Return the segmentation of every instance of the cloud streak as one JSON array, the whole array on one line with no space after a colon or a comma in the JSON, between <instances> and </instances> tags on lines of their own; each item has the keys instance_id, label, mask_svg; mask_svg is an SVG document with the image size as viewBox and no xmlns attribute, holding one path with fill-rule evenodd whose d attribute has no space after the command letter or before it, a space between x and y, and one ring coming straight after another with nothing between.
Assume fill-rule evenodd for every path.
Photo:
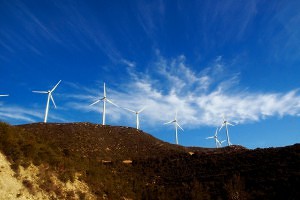
<instances>
[{"instance_id":1,"label":"cloud streak","mask_svg":"<svg viewBox=\"0 0 300 200\"><path fill-rule=\"evenodd\" d=\"M36 112L31 109L26 109L19 106L13 106L0 104L0 119L3 119L11 121L12 120L18 122L22 121L23 122L34 122L37 120L35 119L41 118L42 120L43 115L40 113Z\"/></svg>"},{"instance_id":2,"label":"cloud streak","mask_svg":"<svg viewBox=\"0 0 300 200\"><path fill-rule=\"evenodd\" d=\"M24 107L16 105L4 104L0 102L0 121L3 120L10 123L14 124L27 123L42 122L44 117L44 108L28 107ZM62 116L53 112L55 111L49 111L52 113L47 118L51 120L49 121L56 121L65 122L67 121L64 117L60 117Z\"/></svg>"},{"instance_id":3,"label":"cloud streak","mask_svg":"<svg viewBox=\"0 0 300 200\"><path fill-rule=\"evenodd\" d=\"M107 96L120 106L135 110L139 110L144 106L148 107L142 114L141 118L147 126L152 126L160 124L173 118L175 114L175 110L178 110L178 119L182 125L194 128L202 126L215 126L220 124L222 115L225 114L227 118L238 123L247 123L256 122L271 117L297 116L300 110L300 96L297 89L285 93L255 92L246 91L238 85L240 76L236 73L232 74L226 72L226 68L221 59L217 59L213 66L208 67L198 72L193 71L185 62L185 58L183 55L173 59L167 59L161 56L158 57L151 70L146 73L138 72L132 67L128 67L129 82L120 84L118 88L110 88L110 84L107 83L108 91ZM73 100L68 105L83 111L102 112L102 104L92 108L88 106L95 98L102 95L102 87L92 90L81 86L83 92L87 95L73 96ZM110 105L107 113L112 120L120 121L126 119L134 120L130 113Z\"/></svg>"}]
</instances>

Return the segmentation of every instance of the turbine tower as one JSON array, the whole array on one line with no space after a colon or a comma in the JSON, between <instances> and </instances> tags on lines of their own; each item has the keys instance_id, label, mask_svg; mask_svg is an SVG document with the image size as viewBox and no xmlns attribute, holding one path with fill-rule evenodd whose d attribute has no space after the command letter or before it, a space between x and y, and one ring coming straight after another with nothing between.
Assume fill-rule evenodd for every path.
<instances>
[{"instance_id":1,"label":"turbine tower","mask_svg":"<svg viewBox=\"0 0 300 200\"><path fill-rule=\"evenodd\" d=\"M46 91L33 91L31 92L37 93L46 94L48 95L47 100L46 108L45 110L44 123L48 122L47 121L48 114L49 108L49 106L50 98L52 102L55 108L56 108L56 105L53 98L52 94L59 84L60 84L61 80L50 90Z\"/></svg>"},{"instance_id":2,"label":"turbine tower","mask_svg":"<svg viewBox=\"0 0 300 200\"><path fill-rule=\"evenodd\" d=\"M136 114L136 129L139 129L139 114L147 108L145 107L144 107L138 111L135 111L127 108L123 108L131 112Z\"/></svg>"},{"instance_id":3,"label":"turbine tower","mask_svg":"<svg viewBox=\"0 0 300 200\"><path fill-rule=\"evenodd\" d=\"M103 108L102 121L102 125L105 125L105 121L106 109L106 101L113 105L117 107L120 107L114 103L106 97L106 89L105 84L104 82L103 92L103 96L102 98L97 100L91 104L89 105L91 106L98 103L98 102L103 101Z\"/></svg>"},{"instance_id":4,"label":"turbine tower","mask_svg":"<svg viewBox=\"0 0 300 200\"><path fill-rule=\"evenodd\" d=\"M228 127L228 125L233 126L234 126L234 125L227 121L225 117L224 116L223 114L223 121L219 130L220 131L225 125L226 132L227 142L228 146L232 145L230 141Z\"/></svg>"},{"instance_id":5,"label":"turbine tower","mask_svg":"<svg viewBox=\"0 0 300 200\"><path fill-rule=\"evenodd\" d=\"M219 128L217 126L214 136L207 137L206 139L214 139L215 140L216 148L222 147L222 143L226 141L227 140L224 140L220 142L217 137L218 131Z\"/></svg>"},{"instance_id":6,"label":"turbine tower","mask_svg":"<svg viewBox=\"0 0 300 200\"><path fill-rule=\"evenodd\" d=\"M182 127L178 124L177 119L177 112L176 110L175 119L165 123L163 124L167 124L174 123L175 127L175 136L176 144L178 144L178 127L183 131L184 131Z\"/></svg>"}]
</instances>

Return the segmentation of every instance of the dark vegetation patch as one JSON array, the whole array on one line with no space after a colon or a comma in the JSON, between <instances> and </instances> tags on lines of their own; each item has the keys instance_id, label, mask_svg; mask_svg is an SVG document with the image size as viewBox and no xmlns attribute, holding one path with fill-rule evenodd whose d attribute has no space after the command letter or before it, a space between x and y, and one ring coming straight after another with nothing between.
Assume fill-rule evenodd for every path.
<instances>
[{"instance_id":1,"label":"dark vegetation patch","mask_svg":"<svg viewBox=\"0 0 300 200\"><path fill-rule=\"evenodd\" d=\"M34 195L35 193L34 187L32 183L30 183L32 182L26 179L25 178L22 182L23 185L27 188L30 193Z\"/></svg>"},{"instance_id":2,"label":"dark vegetation patch","mask_svg":"<svg viewBox=\"0 0 300 200\"><path fill-rule=\"evenodd\" d=\"M49 172L54 173L63 181L74 181L75 171L81 174L80 179L86 182L90 187L93 193L100 198L117 199L127 198L140 199L281 199L300 199L300 193L298 189L300 182L300 144L287 147L249 150L239 146L235 146L218 149L211 148L185 147L170 144L159 140L146 133L132 128L105 126L87 123L57 124L45 124L41 123L16 126L0 123L0 149L12 163L12 168L17 172L19 166L27 167L32 163L37 166L44 166L45 171L40 174L40 187L49 192L52 191L59 195L61 191L51 182ZM131 160L132 164L124 164L123 160ZM72 198L75 194L70 192L69 197ZM25 182L26 187L30 187L29 183ZM85 199L84 192L80 198Z\"/></svg>"}]
</instances>

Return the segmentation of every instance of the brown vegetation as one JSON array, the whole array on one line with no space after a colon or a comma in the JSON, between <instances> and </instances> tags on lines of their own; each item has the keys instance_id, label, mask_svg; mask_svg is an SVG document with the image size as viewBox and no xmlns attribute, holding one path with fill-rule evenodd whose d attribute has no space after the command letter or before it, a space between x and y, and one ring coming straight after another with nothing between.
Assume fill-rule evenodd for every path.
<instances>
[{"instance_id":1,"label":"brown vegetation","mask_svg":"<svg viewBox=\"0 0 300 200\"><path fill-rule=\"evenodd\" d=\"M289 147L248 150L239 146L235 146L218 149L211 148L185 147L170 144L159 140L146 133L132 128L105 126L87 123L57 124L45 124L41 123L16 126L0 123L0 149L12 163L12 168L17 172L20 166L27 167L32 163L37 166L44 166L45 171L42 175L40 187L49 192L55 192L58 197L61 191L51 180L51 174L56 174L62 182L73 181L77 172L81 175L79 179L87 183L92 193L100 199L123 199L127 198L136 199L276 199L300 199L300 194L296 186L300 184L300 145L298 144ZM24 181L24 185L30 189L30 182ZM75 194L69 191L68 196L72 198ZM130 161L130 164L124 164L124 161ZM85 193L79 194L84 199Z\"/></svg>"}]
</instances>

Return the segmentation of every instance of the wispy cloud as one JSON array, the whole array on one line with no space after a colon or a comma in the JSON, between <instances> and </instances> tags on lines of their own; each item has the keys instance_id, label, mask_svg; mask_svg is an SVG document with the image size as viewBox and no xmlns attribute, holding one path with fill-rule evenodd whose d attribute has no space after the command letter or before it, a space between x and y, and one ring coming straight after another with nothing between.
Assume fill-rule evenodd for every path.
<instances>
[{"instance_id":1,"label":"wispy cloud","mask_svg":"<svg viewBox=\"0 0 300 200\"><path fill-rule=\"evenodd\" d=\"M136 63L128 60L126 59L122 59L121 62L129 67L135 67L136 65Z\"/></svg>"},{"instance_id":2,"label":"wispy cloud","mask_svg":"<svg viewBox=\"0 0 300 200\"><path fill-rule=\"evenodd\" d=\"M6 17L10 19L13 23L4 24L1 26L0 33L0 48L4 48L6 51L13 52L24 51L24 49L29 50L39 56L45 56L45 49L49 49L49 46L63 48L70 52L75 51L88 51L102 53L113 63L119 63L122 58L122 55L117 46L114 39L111 35L109 30L104 22L98 18L100 14L84 2L47 2L47 11L37 10L28 2L16 0L5 4L8 13ZM44 9L44 7L40 7L40 9Z\"/></svg>"},{"instance_id":3,"label":"wispy cloud","mask_svg":"<svg viewBox=\"0 0 300 200\"><path fill-rule=\"evenodd\" d=\"M160 0L161 1L156 2L152 2L138 1L137 10L138 10L137 14L139 23L140 25L143 29L147 36L155 42L156 40L156 35L158 30L162 28L163 28L164 17L165 13L165 7L164 2Z\"/></svg>"},{"instance_id":4,"label":"wispy cloud","mask_svg":"<svg viewBox=\"0 0 300 200\"><path fill-rule=\"evenodd\" d=\"M26 4L21 1L11 1L13 2L4 4L9 13L11 13L5 17L9 17L12 23L3 25L0 31L0 34L3 40L0 45L11 52L15 52L17 50L26 48L39 55L42 55L41 51L38 45L40 45L42 41L51 41L63 45L63 43L55 32L51 28L48 24L43 21L33 12L30 9Z\"/></svg>"},{"instance_id":5,"label":"wispy cloud","mask_svg":"<svg viewBox=\"0 0 300 200\"><path fill-rule=\"evenodd\" d=\"M75 43L71 40L68 42L69 46L74 46L78 50L87 49L94 52L95 50L100 51L113 63L119 63L122 58L122 55L117 46L114 39L111 35L109 28L105 21L99 20L99 13L95 12L95 9L91 7L88 3L84 2L55 2L57 9L64 13L64 23L65 27L71 34L71 36L75 38L77 42ZM69 40L68 37L64 39Z\"/></svg>"},{"instance_id":6,"label":"wispy cloud","mask_svg":"<svg viewBox=\"0 0 300 200\"><path fill-rule=\"evenodd\" d=\"M0 120L3 120L13 124L28 123L39 122L43 121L44 117L44 108L33 106L29 107L25 107L16 105L12 105L8 103L4 104L0 102ZM57 114L52 111L49 112L51 113L48 117L48 121L53 121L66 122L67 120L59 114Z\"/></svg>"},{"instance_id":7,"label":"wispy cloud","mask_svg":"<svg viewBox=\"0 0 300 200\"><path fill-rule=\"evenodd\" d=\"M300 53L299 54L300 46L299 48L300 41L299 36L300 38L300 32L298 28L296 28L300 26L300 13L298 12L299 2L289 1L291 2L285 3L287 2L275 4L277 7L270 11L273 11L279 8L280 11L273 14L271 19L267 23L267 32L264 33L267 41L267 45L270 45L270 55L271 59L275 59L278 61L282 61L282 60L290 62L298 61ZM276 24L280 24L281 29L276 29Z\"/></svg>"},{"instance_id":8,"label":"wispy cloud","mask_svg":"<svg viewBox=\"0 0 300 200\"><path fill-rule=\"evenodd\" d=\"M9 121L20 122L34 122L37 120L35 119L41 118L43 117L41 113L36 112L31 109L26 109L19 106L15 106L7 105L0 104L0 119L4 119Z\"/></svg>"},{"instance_id":9,"label":"wispy cloud","mask_svg":"<svg viewBox=\"0 0 300 200\"><path fill-rule=\"evenodd\" d=\"M57 35L52 32L50 28L45 25L34 13L30 11L28 7L23 3L22 2L18 2L17 7L20 11L21 13L22 14L18 16L23 23L25 28L29 30L27 31L33 34L31 35L39 36L39 35L44 37L48 39L56 42L62 44L62 42L57 36ZM24 17L29 20L25 20L21 17Z\"/></svg>"},{"instance_id":10,"label":"wispy cloud","mask_svg":"<svg viewBox=\"0 0 300 200\"><path fill-rule=\"evenodd\" d=\"M185 57L182 55L170 60L159 55L151 70L146 73L138 72L133 68L128 68L129 81L127 83L119 84L119 88L111 89L108 82L107 96L117 104L134 110L140 110L143 106L147 106L142 118L149 126L160 124L173 118L176 110L178 110L178 118L182 125L186 125L190 127L209 126L219 125L223 114L229 119L239 123L249 123L259 121L272 116L281 117L289 115L294 116L298 115L300 108L300 96L297 89L283 93L257 92L246 91L238 86L239 78L238 72L233 74L226 71L226 65L221 63L222 59L217 59L213 66L210 66L198 72L192 70L185 62ZM102 95L102 88L98 88L93 90L83 87L78 86L85 95L73 96L73 100L69 102L69 106L84 111L102 112L102 106L91 107L87 105ZM121 120L131 118L132 114L111 105L107 113L111 118L111 120Z\"/></svg>"}]
</instances>

